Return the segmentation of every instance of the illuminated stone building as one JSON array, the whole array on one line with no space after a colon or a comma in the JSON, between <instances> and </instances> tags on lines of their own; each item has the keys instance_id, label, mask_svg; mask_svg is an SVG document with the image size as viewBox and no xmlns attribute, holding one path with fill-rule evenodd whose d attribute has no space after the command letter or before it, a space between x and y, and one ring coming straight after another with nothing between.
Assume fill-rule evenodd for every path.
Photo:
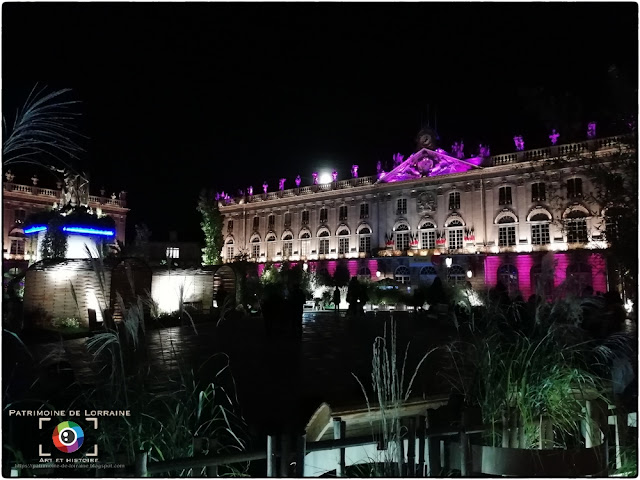
<instances>
[{"instance_id":1,"label":"illuminated stone building","mask_svg":"<svg viewBox=\"0 0 640 480\"><path fill-rule=\"evenodd\" d=\"M392 278L411 285L428 284L438 275L454 283L468 282L475 288L493 287L500 282L512 295L521 294L526 300L540 285L549 293L562 285L581 293L589 286L597 293L609 290L605 259L602 251L607 248L605 233L605 211L593 198L593 186L585 169L588 162L606 162L630 148L623 137L595 138L590 134L588 140L525 151L522 137L516 137L517 152L491 156L485 147L477 157L465 158L461 146L454 145L453 154L437 149L423 148L405 159L398 155L393 170L366 177L358 177L356 165L351 178L306 186L234 198L224 195L220 200L220 209L224 217L224 261L231 262L240 253L261 264L268 262L307 262L311 270L325 269L332 274L339 262L345 262L350 274L371 279ZM551 265L552 278L545 276L546 265Z\"/></svg>"},{"instance_id":2,"label":"illuminated stone building","mask_svg":"<svg viewBox=\"0 0 640 480\"><path fill-rule=\"evenodd\" d=\"M29 264L37 258L38 252L33 248L23 229L25 220L33 213L48 210L64 201L65 190L60 182L57 189L45 188L37 185L38 181L36 177L32 180L33 186L14 182L15 178L10 172L6 172L3 187L3 267L5 272L17 273L27 268ZM115 235L109 236L109 240L125 242L126 217L129 210L126 206L126 195L124 191L117 195L106 196L105 191L101 191L101 196L88 195L87 204L96 214L111 217L115 223ZM84 256L84 241L81 232L76 232L68 237L69 244L67 258L78 258Z\"/></svg>"}]
</instances>

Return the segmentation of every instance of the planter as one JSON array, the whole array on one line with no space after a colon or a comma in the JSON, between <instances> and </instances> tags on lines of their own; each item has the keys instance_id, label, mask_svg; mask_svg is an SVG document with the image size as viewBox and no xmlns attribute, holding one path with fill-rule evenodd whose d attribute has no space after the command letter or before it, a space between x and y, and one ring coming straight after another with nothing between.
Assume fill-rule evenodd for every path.
<instances>
[{"instance_id":1,"label":"planter","mask_svg":"<svg viewBox=\"0 0 640 480\"><path fill-rule=\"evenodd\" d=\"M543 450L508 448L475 445L471 445L470 472L489 475L525 477L537 476L554 477L606 476L607 462L607 442L592 448L566 449L549 449ZM450 442L450 467L460 469L460 444L456 442Z\"/></svg>"}]
</instances>

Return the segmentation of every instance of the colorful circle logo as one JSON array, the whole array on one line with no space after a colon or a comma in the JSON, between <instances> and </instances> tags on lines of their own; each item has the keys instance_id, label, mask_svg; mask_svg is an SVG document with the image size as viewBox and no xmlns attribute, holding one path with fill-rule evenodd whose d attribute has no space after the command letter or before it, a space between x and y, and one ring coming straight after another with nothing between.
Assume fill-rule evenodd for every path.
<instances>
[{"instance_id":1,"label":"colorful circle logo","mask_svg":"<svg viewBox=\"0 0 640 480\"><path fill-rule=\"evenodd\" d=\"M52 439L55 446L61 451L67 453L71 453L77 451L82 445L84 441L84 433L81 427L77 423L69 421L65 421L56 426L53 432Z\"/></svg>"}]
</instances>

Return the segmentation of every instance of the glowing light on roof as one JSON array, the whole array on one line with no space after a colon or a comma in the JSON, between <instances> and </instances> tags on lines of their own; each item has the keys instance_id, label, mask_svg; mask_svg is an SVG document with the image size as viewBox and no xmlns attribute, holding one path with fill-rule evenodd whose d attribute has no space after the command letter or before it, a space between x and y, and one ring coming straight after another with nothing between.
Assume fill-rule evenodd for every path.
<instances>
[{"instance_id":1,"label":"glowing light on roof","mask_svg":"<svg viewBox=\"0 0 640 480\"><path fill-rule=\"evenodd\" d=\"M71 233L81 233L95 235L110 236L114 236L115 232L112 230L101 230L92 228L84 227L63 227L63 231Z\"/></svg>"},{"instance_id":2,"label":"glowing light on roof","mask_svg":"<svg viewBox=\"0 0 640 480\"><path fill-rule=\"evenodd\" d=\"M24 234L29 234L47 230L47 226L32 226L34 227L30 227L24 230Z\"/></svg>"},{"instance_id":3,"label":"glowing light on roof","mask_svg":"<svg viewBox=\"0 0 640 480\"><path fill-rule=\"evenodd\" d=\"M319 174L319 179L318 183L321 184L327 184L332 182L332 175L328 172L323 172Z\"/></svg>"}]
</instances>

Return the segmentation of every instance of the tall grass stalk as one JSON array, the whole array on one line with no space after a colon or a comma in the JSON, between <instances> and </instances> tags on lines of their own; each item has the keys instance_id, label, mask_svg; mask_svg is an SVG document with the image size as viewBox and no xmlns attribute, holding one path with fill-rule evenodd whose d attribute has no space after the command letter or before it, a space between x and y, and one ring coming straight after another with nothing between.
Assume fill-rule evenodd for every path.
<instances>
[{"instance_id":1,"label":"tall grass stalk","mask_svg":"<svg viewBox=\"0 0 640 480\"><path fill-rule=\"evenodd\" d=\"M75 137L80 137L73 125L74 121L80 114L72 109L80 101L62 99L72 89L63 89L46 93L47 87L39 88L36 83L22 107L18 109L13 123L11 127L7 126L6 119L3 115L4 136L3 149L3 167L18 163L27 163L42 165L40 158L48 155L67 168L72 169L66 159L75 158L84 150L76 142Z\"/></svg>"},{"instance_id":2,"label":"tall grass stalk","mask_svg":"<svg viewBox=\"0 0 640 480\"><path fill-rule=\"evenodd\" d=\"M361 388L371 417L374 407L378 407L377 417L381 420L378 433L386 445L386 451L383 456L382 469L374 468L377 476L402 476L403 472L399 470L397 460L402 451L402 443L406 429L402 425L402 408L410 397L414 381L420 368L429 355L437 349L431 349L422 356L408 382L406 375L407 361L410 343L407 344L401 364L397 349L397 326L392 314L390 323L384 325L384 333L382 337L376 337L373 343L372 356L371 384L376 404L372 406L363 383L353 374Z\"/></svg>"},{"instance_id":3,"label":"tall grass stalk","mask_svg":"<svg viewBox=\"0 0 640 480\"><path fill-rule=\"evenodd\" d=\"M610 385L610 365L615 355L628 355L629 351L627 340L624 335L614 335L603 341L594 340L580 327L583 306L579 299L569 297L549 303L541 302L534 306L516 303L509 306L501 305L487 296L481 309L470 309L465 313L470 317L459 339L447 347L451 360L449 367L443 374L449 378L455 390L463 394L468 404L480 406L485 424L492 426L488 441L493 447L502 444L524 448L539 448L541 417L552 423L556 439L580 438L580 423L588 420L583 398L588 397L607 402ZM514 436L514 427L519 429L519 437ZM557 446L568 446L564 439Z\"/></svg>"}]
</instances>

